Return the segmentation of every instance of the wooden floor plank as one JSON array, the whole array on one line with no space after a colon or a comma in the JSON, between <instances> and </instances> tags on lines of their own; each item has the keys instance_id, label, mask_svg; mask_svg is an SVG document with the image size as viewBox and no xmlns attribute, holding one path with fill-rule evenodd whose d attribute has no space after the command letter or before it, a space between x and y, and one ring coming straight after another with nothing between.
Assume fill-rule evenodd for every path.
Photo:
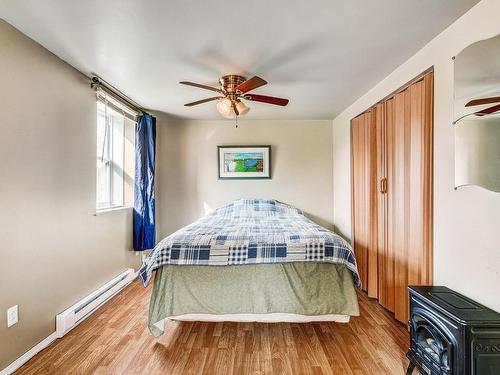
<instances>
[{"instance_id":1,"label":"wooden floor plank","mask_svg":"<svg viewBox=\"0 0 500 375\"><path fill-rule=\"evenodd\" d=\"M395 320L391 314L363 293L358 293L361 316L352 318L348 324L322 322L318 323L277 323L273 324L249 323L168 322L165 334L158 341L150 335L147 327L148 309L151 287L144 289L137 280L65 336L38 354L17 371L15 375L48 374L252 374L290 374L377 375L404 374L408 363L405 354L408 343L408 333L405 326Z\"/></svg>"}]
</instances>

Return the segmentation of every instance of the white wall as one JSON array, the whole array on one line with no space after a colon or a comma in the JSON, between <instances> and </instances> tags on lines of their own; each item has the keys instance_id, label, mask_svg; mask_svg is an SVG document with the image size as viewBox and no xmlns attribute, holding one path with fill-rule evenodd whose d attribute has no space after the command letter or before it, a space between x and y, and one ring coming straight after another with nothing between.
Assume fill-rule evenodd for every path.
<instances>
[{"instance_id":1,"label":"white wall","mask_svg":"<svg viewBox=\"0 0 500 375\"><path fill-rule=\"evenodd\" d=\"M305 211L312 219L325 226L331 228L333 223L332 148L332 121L240 121L239 128L235 128L231 121L174 121L158 116L158 122L160 130L159 142L161 149L158 154L158 197L160 236L164 236L202 216L206 207L216 208L241 197L274 198L291 204ZM217 180L217 145L231 145L272 145L272 180Z\"/></svg>"},{"instance_id":2,"label":"white wall","mask_svg":"<svg viewBox=\"0 0 500 375\"><path fill-rule=\"evenodd\" d=\"M452 57L473 42L500 34L500 0L483 0L376 86L355 102L334 120L334 222L340 231L350 237L351 233L350 119L366 109L429 67L434 66L435 93L434 172L434 266L435 284L448 286L500 312L500 294L497 289L500 284L500 194L487 191L477 187L467 187L454 191L454 131L452 123L453 117L453 68Z\"/></svg>"},{"instance_id":3,"label":"white wall","mask_svg":"<svg viewBox=\"0 0 500 375\"><path fill-rule=\"evenodd\" d=\"M95 216L96 164L96 99L86 77L0 19L0 109L0 370L55 331L55 315L71 305L127 268L140 265L140 257L132 253L132 210L128 209ZM19 323L9 329L6 324L6 308L19 304Z\"/></svg>"}]
</instances>

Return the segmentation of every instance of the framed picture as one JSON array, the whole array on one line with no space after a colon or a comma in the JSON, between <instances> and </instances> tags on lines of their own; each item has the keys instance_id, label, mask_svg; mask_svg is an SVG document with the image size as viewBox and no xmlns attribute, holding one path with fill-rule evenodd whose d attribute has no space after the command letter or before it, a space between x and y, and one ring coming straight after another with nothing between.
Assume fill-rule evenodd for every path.
<instances>
[{"instance_id":1,"label":"framed picture","mask_svg":"<svg viewBox=\"0 0 500 375\"><path fill-rule=\"evenodd\" d=\"M271 146L265 146L218 146L218 175L219 179L271 179Z\"/></svg>"}]
</instances>

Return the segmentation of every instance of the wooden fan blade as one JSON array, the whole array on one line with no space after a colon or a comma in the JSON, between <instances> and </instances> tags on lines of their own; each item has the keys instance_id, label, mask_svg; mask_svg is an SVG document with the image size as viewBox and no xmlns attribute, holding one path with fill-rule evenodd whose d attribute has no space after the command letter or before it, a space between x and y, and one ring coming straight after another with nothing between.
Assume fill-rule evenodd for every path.
<instances>
[{"instance_id":1,"label":"wooden fan blade","mask_svg":"<svg viewBox=\"0 0 500 375\"><path fill-rule=\"evenodd\" d=\"M486 104L495 103L500 102L500 97L488 97L490 98L475 99L468 102L465 106L466 107L481 105Z\"/></svg>"},{"instance_id":2,"label":"wooden fan blade","mask_svg":"<svg viewBox=\"0 0 500 375\"><path fill-rule=\"evenodd\" d=\"M215 96L217 97L212 97L204 99L189 103L184 104L184 106L193 106L204 103L215 100L219 99L223 99L225 97L219 96Z\"/></svg>"},{"instance_id":3,"label":"wooden fan blade","mask_svg":"<svg viewBox=\"0 0 500 375\"><path fill-rule=\"evenodd\" d=\"M242 97L247 100L261 102L274 105L285 106L290 102L288 101L290 100L281 98L262 95L251 94L247 94Z\"/></svg>"},{"instance_id":4,"label":"wooden fan blade","mask_svg":"<svg viewBox=\"0 0 500 375\"><path fill-rule=\"evenodd\" d=\"M196 87L208 90L214 91L220 93L225 93L221 89L209 86L191 82L185 81L181 81L180 84Z\"/></svg>"},{"instance_id":5,"label":"wooden fan blade","mask_svg":"<svg viewBox=\"0 0 500 375\"><path fill-rule=\"evenodd\" d=\"M245 93L267 84L267 81L257 76L253 76L253 77L247 80L236 87L236 90L242 93Z\"/></svg>"},{"instance_id":6,"label":"wooden fan blade","mask_svg":"<svg viewBox=\"0 0 500 375\"><path fill-rule=\"evenodd\" d=\"M500 104L498 105L497 105L475 112L474 115L478 116L482 116L495 113L496 112L500 111Z\"/></svg>"}]
</instances>

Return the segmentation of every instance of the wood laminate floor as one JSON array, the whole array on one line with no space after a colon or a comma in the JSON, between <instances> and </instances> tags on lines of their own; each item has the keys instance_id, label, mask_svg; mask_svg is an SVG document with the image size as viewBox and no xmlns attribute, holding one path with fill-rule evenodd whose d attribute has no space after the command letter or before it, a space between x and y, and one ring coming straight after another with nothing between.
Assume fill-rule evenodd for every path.
<instances>
[{"instance_id":1,"label":"wood laminate floor","mask_svg":"<svg viewBox=\"0 0 500 375\"><path fill-rule=\"evenodd\" d=\"M398 322L375 301L367 298L365 294L359 293L361 316L352 318L350 323L278 323L274 324L254 323L169 322L164 336L158 341L150 335L147 326L147 317L151 287L145 289L136 281L68 334L38 354L16 372L16 374L225 374L366 374L374 375L404 374L408 363L405 353L408 343L408 334L405 326Z\"/></svg>"}]
</instances>

